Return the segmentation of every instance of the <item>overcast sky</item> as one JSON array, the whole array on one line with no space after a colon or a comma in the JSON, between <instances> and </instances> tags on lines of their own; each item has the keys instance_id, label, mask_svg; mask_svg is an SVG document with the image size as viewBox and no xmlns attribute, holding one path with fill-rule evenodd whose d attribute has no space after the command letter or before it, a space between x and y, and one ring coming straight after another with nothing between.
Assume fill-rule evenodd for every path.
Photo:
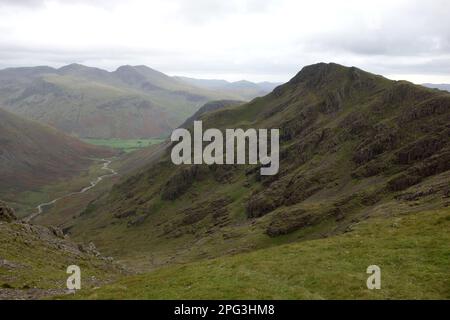
<instances>
[{"instance_id":1,"label":"overcast sky","mask_svg":"<svg viewBox=\"0 0 450 320\"><path fill-rule=\"evenodd\" d=\"M323 61L355 66L396 79L405 79L415 82L450 83L450 0L379 0L375 1L297 0L0 0L0 68L23 66L48 65L56 67L75 62L112 70L123 64L139 65L144 64L169 74L232 80L246 79L256 81L287 81L305 65Z\"/></svg>"}]
</instances>

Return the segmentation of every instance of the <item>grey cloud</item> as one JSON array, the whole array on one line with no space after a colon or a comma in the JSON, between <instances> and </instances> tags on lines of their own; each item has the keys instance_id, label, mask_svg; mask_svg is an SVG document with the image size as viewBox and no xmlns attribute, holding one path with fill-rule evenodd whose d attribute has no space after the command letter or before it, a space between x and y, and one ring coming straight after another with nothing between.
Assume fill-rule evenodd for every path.
<instances>
[{"instance_id":1,"label":"grey cloud","mask_svg":"<svg viewBox=\"0 0 450 320\"><path fill-rule=\"evenodd\" d=\"M401 3L393 10L382 11L378 21L374 24L368 23L367 16L341 12L336 28L321 32L319 27L322 22L320 12L310 12L317 17L307 30L286 29L279 33L279 37L289 39L281 47L271 47L272 39L268 38L262 47L252 50L252 39L241 39L245 47L234 47L228 43L226 47L233 47L233 51L221 53L218 49L207 54L189 47L169 50L162 47L155 49L143 49L129 48L120 43L94 48L77 48L73 50L56 45L17 45L13 43L0 43L0 68L11 66L45 64L56 66L76 62L112 69L121 64L145 64L169 73L228 74L268 75L268 81L271 76L277 80L287 80L305 65L321 61L327 62L332 61L349 65L354 65L381 74L399 74L446 75L450 76L450 29L449 2L444 0L424 1L415 0ZM262 13L271 17L273 8L280 6L280 2L272 0L250 0L245 2L216 0L175 0L170 3L174 5L173 17L184 21L186 25L199 25L206 28L218 21L223 21L238 14ZM73 0L52 0L62 3L81 3L99 7L106 7L126 3L119 0ZM45 0L0 0L0 7L13 5L26 7L41 6L45 4ZM10 33L9 26L3 25L1 32ZM276 54L268 55L266 48L270 48ZM204 45L207 49L211 44L205 41ZM223 41L234 41L231 37ZM278 56L275 62L274 55Z\"/></svg>"},{"instance_id":2,"label":"grey cloud","mask_svg":"<svg viewBox=\"0 0 450 320\"><path fill-rule=\"evenodd\" d=\"M371 27L360 17L350 17L354 21L351 28L340 30L324 34L315 34L313 38L308 38L305 44L312 49L342 51L362 55L385 55L400 56L430 54L441 54L450 53L450 29L449 2L441 0L435 1L412 1L406 2L394 12L392 11L385 13L381 18L378 27Z\"/></svg>"},{"instance_id":3,"label":"grey cloud","mask_svg":"<svg viewBox=\"0 0 450 320\"><path fill-rule=\"evenodd\" d=\"M28 8L32 9L44 6L50 1L46 0L0 0L0 8L10 6L18 8L22 7L23 8ZM72 4L70 5L79 4L85 4L96 7L109 8L114 6L119 3L124 1L116 0L51 0L51 2L56 2L62 4Z\"/></svg>"},{"instance_id":4,"label":"grey cloud","mask_svg":"<svg viewBox=\"0 0 450 320\"><path fill-rule=\"evenodd\" d=\"M384 73L403 74L411 74L438 75L449 75L450 71L450 56L446 57L438 58L431 58L427 61L423 62L415 62L404 63L408 61L406 58L403 63L382 62L376 64L377 68Z\"/></svg>"},{"instance_id":5,"label":"grey cloud","mask_svg":"<svg viewBox=\"0 0 450 320\"><path fill-rule=\"evenodd\" d=\"M190 0L176 0L172 2L177 3L177 15L181 18L194 23L203 23L214 20L219 19L238 13L247 13L264 12L270 8L270 7L276 0L230 0L198 0L194 1Z\"/></svg>"},{"instance_id":6,"label":"grey cloud","mask_svg":"<svg viewBox=\"0 0 450 320\"><path fill-rule=\"evenodd\" d=\"M0 0L0 7L8 6L25 7L32 7L39 6L44 4L44 1L42 0Z\"/></svg>"}]
</instances>

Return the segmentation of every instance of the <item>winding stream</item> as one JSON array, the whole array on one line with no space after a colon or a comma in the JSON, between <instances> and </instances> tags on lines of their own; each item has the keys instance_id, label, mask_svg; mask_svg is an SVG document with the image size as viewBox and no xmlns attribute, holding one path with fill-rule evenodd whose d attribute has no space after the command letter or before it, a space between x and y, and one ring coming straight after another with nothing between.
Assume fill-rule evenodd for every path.
<instances>
[{"instance_id":1,"label":"winding stream","mask_svg":"<svg viewBox=\"0 0 450 320\"><path fill-rule=\"evenodd\" d=\"M96 159L94 160L102 161L103 165L101 169L109 172L110 173L97 177L95 180L91 181L89 186L85 187L79 191L70 193L52 200L52 201L40 204L36 207L37 211L31 214L25 218L25 221L28 222L43 212L45 207L54 205L57 201L76 195L84 193L95 187L99 183L104 179L118 174L115 170L109 167L112 161L113 160L101 159Z\"/></svg>"}]
</instances>

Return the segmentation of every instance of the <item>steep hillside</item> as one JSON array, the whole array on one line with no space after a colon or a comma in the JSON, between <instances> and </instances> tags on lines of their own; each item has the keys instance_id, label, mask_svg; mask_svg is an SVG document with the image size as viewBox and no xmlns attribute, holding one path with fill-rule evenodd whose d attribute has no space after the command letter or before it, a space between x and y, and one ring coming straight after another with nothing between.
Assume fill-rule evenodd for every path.
<instances>
[{"instance_id":1,"label":"steep hillside","mask_svg":"<svg viewBox=\"0 0 450 320\"><path fill-rule=\"evenodd\" d=\"M120 266L113 263L111 258L102 257L93 245L83 245L74 243L58 229L27 224L16 220L13 210L0 200L0 240L2 244L0 248L0 299L36 299L66 293L67 267L74 264L80 267L82 274L82 289L96 286L115 279L124 272Z\"/></svg>"},{"instance_id":2,"label":"steep hillside","mask_svg":"<svg viewBox=\"0 0 450 320\"><path fill-rule=\"evenodd\" d=\"M0 198L7 197L13 197L16 193L45 185L59 180L77 175L88 167L94 158L110 157L115 154L111 150L89 145L49 127L40 124L34 121L26 120L4 110L0 109L0 182Z\"/></svg>"},{"instance_id":3,"label":"steep hillside","mask_svg":"<svg viewBox=\"0 0 450 320\"><path fill-rule=\"evenodd\" d=\"M143 66L123 66L112 72L75 64L56 69L44 67L10 69L0 70L0 104L12 112L53 126L67 133L84 138L117 138L128 139L150 137L158 137L166 135L201 106L208 101L220 98L237 98L233 95L225 92L207 90L179 81L153 69Z\"/></svg>"},{"instance_id":4,"label":"steep hillside","mask_svg":"<svg viewBox=\"0 0 450 320\"><path fill-rule=\"evenodd\" d=\"M258 166L242 165L176 166L171 163L168 151L144 170L126 178L107 195L92 202L80 217L67 223L73 236L79 239L93 241L109 254L131 261L144 269L264 248L284 243L329 237L351 231L360 221L377 217L390 218L427 210L449 207L450 157L450 94L418 86L402 81L393 81L363 71L334 64L317 64L304 68L290 81L263 98L258 98L249 103L200 115L205 128L280 128L280 172L274 176L260 176Z\"/></svg>"},{"instance_id":5,"label":"steep hillside","mask_svg":"<svg viewBox=\"0 0 450 320\"><path fill-rule=\"evenodd\" d=\"M232 82L227 81L223 80L207 79L198 79L178 76L174 78L188 84L194 85L198 87L210 90L216 90L221 92L225 92L245 100L250 100L256 97L262 96L267 94L271 92L274 88L281 84L279 83L265 82L255 83L248 81L244 80Z\"/></svg>"}]
</instances>

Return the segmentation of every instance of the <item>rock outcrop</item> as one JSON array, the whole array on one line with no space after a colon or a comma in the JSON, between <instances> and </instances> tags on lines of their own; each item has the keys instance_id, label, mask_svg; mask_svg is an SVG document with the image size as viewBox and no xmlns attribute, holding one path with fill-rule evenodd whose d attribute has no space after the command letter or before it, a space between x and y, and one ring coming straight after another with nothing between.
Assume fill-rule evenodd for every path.
<instances>
[{"instance_id":1,"label":"rock outcrop","mask_svg":"<svg viewBox=\"0 0 450 320\"><path fill-rule=\"evenodd\" d=\"M5 203L1 201L0 202L0 221L9 222L11 222L17 220L15 213L16 212Z\"/></svg>"}]
</instances>

